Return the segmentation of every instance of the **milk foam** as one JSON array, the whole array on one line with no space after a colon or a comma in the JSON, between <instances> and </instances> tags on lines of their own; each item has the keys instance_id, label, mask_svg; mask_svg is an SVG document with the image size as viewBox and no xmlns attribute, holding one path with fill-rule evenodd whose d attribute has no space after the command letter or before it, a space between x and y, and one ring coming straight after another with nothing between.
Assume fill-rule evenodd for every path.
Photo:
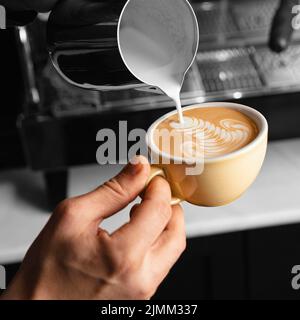
<instances>
[{"instance_id":1,"label":"milk foam","mask_svg":"<svg viewBox=\"0 0 300 320\"><path fill-rule=\"evenodd\" d=\"M172 128L182 132L186 135L185 140L191 140L189 141L185 141L181 147L182 156L189 158L192 156L199 156L204 153L205 157L216 157L230 152L233 148L237 149L242 148L249 139L250 129L243 123L234 119L225 119L221 121L219 127L207 121L190 117L184 117L184 124L182 125L175 122L170 123ZM190 135L190 139L186 136Z\"/></svg>"},{"instance_id":2,"label":"milk foam","mask_svg":"<svg viewBox=\"0 0 300 320\"><path fill-rule=\"evenodd\" d=\"M154 135L155 143L159 146L161 150L166 150L177 157L185 158L189 159L194 158L200 159L204 157L207 158L212 158L227 154L240 149L251 142L257 135L257 129L255 123L249 118L237 111L224 108L200 108L186 112L185 111L184 122L180 123L174 120L174 116L162 122L158 127ZM169 132L171 137L168 141L176 145L169 147L161 144L159 130L164 129Z\"/></svg>"}]
</instances>

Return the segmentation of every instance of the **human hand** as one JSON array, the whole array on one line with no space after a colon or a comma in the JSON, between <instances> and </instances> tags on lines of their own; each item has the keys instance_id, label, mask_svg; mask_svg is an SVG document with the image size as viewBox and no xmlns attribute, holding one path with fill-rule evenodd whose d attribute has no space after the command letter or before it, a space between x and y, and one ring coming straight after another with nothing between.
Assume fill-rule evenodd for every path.
<instances>
[{"instance_id":1,"label":"human hand","mask_svg":"<svg viewBox=\"0 0 300 320\"><path fill-rule=\"evenodd\" d=\"M99 224L106 218L113 215L125 207L137 197L143 189L150 173L150 167L144 158L137 158L141 160L135 165L129 165L115 178L89 193L75 198L63 201L57 208L42 232L29 250L21 267L13 282L4 295L3 299L150 299L186 247L186 241L183 212L180 206L170 207L171 195L170 187L164 179L159 177L154 179L146 190L142 202L132 208L130 222L111 234L99 228Z\"/></svg>"}]
</instances>

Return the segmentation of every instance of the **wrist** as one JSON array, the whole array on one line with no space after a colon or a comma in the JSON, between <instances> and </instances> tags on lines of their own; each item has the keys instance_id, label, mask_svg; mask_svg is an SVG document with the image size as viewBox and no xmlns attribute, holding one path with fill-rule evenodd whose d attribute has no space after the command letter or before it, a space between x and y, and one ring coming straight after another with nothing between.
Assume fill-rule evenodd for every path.
<instances>
[{"instance_id":1,"label":"wrist","mask_svg":"<svg viewBox=\"0 0 300 320\"><path fill-rule=\"evenodd\" d=\"M60 283L59 277L62 272L58 270L58 266L56 263L54 268L51 262L47 258L43 259L41 263L39 262L37 263L29 257L25 259L16 275L11 283L3 294L0 298L4 300L50 300L54 298L55 294L55 284L56 282Z\"/></svg>"}]
</instances>

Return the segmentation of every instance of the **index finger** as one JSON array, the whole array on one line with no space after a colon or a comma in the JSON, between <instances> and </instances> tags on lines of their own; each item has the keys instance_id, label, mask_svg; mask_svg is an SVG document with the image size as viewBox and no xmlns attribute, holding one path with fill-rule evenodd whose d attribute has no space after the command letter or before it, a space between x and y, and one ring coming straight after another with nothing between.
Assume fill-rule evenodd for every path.
<instances>
[{"instance_id":1,"label":"index finger","mask_svg":"<svg viewBox=\"0 0 300 320\"><path fill-rule=\"evenodd\" d=\"M170 187L166 180L160 177L156 177L150 184L146 190L144 196L144 198L140 205L134 207L134 213L132 214L130 222L123 226L111 235L121 241L123 245L141 252L142 253L149 249L152 245L157 240L168 224L171 218L172 213L171 200L171 192Z\"/></svg>"}]
</instances>

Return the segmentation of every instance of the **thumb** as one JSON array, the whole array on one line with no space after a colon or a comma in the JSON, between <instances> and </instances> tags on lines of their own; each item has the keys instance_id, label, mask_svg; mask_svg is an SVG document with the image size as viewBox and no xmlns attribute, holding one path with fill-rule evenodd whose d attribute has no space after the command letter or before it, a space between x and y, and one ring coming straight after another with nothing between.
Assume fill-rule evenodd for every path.
<instances>
[{"instance_id":1,"label":"thumb","mask_svg":"<svg viewBox=\"0 0 300 320\"><path fill-rule=\"evenodd\" d=\"M84 209L84 217L98 222L116 213L124 208L135 199L145 187L148 178L150 174L150 166L148 161L145 157L139 156L133 160L115 177L93 191L77 198L77 201L80 202L80 207Z\"/></svg>"}]
</instances>

